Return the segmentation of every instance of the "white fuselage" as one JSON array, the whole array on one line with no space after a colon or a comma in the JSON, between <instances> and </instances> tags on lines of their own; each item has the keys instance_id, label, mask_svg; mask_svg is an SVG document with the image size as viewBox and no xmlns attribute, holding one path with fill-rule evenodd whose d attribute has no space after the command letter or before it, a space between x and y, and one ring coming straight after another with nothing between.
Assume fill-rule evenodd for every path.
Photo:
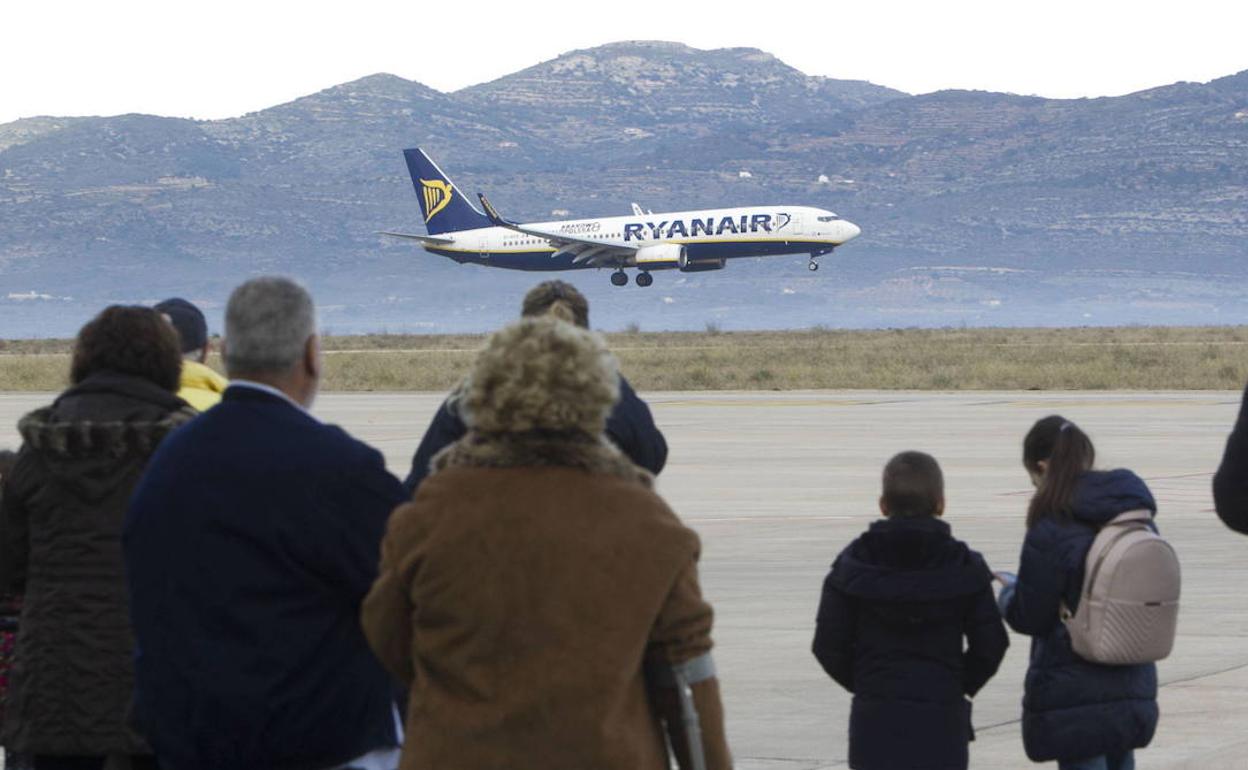
<instances>
[{"instance_id":1,"label":"white fuselage","mask_svg":"<svg viewBox=\"0 0 1248 770\"><path fill-rule=\"evenodd\" d=\"M745 207L531 223L525 223L524 227L600 244L605 248L622 247L638 250L629 265L651 270L673 267L663 250L652 248L669 244L683 247L693 259L709 260L802 253L823 254L859 235L860 228L829 211L813 207L773 206L765 207ZM561 259L567 250L554 247L548 239L502 227L487 227L446 233L454 243L428 248L438 254L461 255L461 259L517 269L550 270L600 266L589 261L577 262L572 255ZM546 264L533 263L539 255L551 261ZM648 265L647 254L656 257Z\"/></svg>"}]
</instances>

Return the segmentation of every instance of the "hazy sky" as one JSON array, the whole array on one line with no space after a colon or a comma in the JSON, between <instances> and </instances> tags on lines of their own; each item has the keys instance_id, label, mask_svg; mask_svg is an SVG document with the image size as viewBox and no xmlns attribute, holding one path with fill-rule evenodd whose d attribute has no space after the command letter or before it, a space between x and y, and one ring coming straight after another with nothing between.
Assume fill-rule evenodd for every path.
<instances>
[{"instance_id":1,"label":"hazy sky","mask_svg":"<svg viewBox=\"0 0 1248 770\"><path fill-rule=\"evenodd\" d=\"M389 72L446 91L493 79L573 49L630 39L676 40L700 48L746 46L764 49L808 74L866 80L914 93L950 88L986 89L1058 97L1115 95L1182 80L1204 81L1248 69L1248 3L1241 0L1187 0L1180 2L1097 0L894 2L688 2L624 0L603 11L596 2L441 0L307 2L214 0L210 2L9 0L0 6L0 122L37 115L91 115L136 112L216 119L260 109L375 72Z\"/></svg>"}]
</instances>

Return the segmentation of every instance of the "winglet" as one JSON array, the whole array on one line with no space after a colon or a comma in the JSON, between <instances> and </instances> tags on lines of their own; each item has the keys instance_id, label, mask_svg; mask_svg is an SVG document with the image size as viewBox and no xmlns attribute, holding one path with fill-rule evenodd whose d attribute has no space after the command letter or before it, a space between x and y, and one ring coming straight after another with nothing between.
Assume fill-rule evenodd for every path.
<instances>
[{"instance_id":1,"label":"winglet","mask_svg":"<svg viewBox=\"0 0 1248 770\"><path fill-rule=\"evenodd\" d=\"M493 225L505 227L513 226L515 224L502 218L497 211L484 195L483 193L478 193L478 197L487 216Z\"/></svg>"}]
</instances>

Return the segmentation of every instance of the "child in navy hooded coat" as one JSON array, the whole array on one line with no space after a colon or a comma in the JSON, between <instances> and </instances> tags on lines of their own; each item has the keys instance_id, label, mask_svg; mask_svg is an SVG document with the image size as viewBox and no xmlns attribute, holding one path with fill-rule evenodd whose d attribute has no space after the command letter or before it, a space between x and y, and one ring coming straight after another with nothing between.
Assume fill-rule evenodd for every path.
<instances>
[{"instance_id":1,"label":"child in navy hooded coat","mask_svg":"<svg viewBox=\"0 0 1248 770\"><path fill-rule=\"evenodd\" d=\"M942 473L934 458L919 452L905 452L894 457L885 468L880 506L885 516L840 553L824 583L812 651L828 674L854 695L850 720L849 765L856 770L965 770L968 765L968 742L973 739L970 698L995 674L1007 648L1008 637L992 592L992 574L980 554L952 536L949 525L940 519L944 506Z\"/></svg>"}]
</instances>

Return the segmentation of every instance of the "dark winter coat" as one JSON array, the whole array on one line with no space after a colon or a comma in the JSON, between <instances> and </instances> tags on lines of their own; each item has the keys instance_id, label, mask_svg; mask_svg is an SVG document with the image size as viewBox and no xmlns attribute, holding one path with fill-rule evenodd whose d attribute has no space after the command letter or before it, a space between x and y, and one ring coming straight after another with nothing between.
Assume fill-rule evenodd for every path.
<instances>
[{"instance_id":1,"label":"dark winter coat","mask_svg":"<svg viewBox=\"0 0 1248 770\"><path fill-rule=\"evenodd\" d=\"M406 496L399 482L386 471L380 454L337 428L320 422L277 395L234 384L221 401L164 443L137 489L126 524L124 541L137 653L137 716L165 770L258 770L327 768L397 742L394 708L395 684L370 651L357 619L361 603L376 576L381 540L389 513Z\"/></svg>"},{"instance_id":2,"label":"dark winter coat","mask_svg":"<svg viewBox=\"0 0 1248 770\"><path fill-rule=\"evenodd\" d=\"M620 397L607 421L606 436L637 465L658 476L666 462L668 449L664 436L655 424L649 408L624 378L620 377ZM411 470L403 485L411 494L430 472L430 464L435 455L466 435L467 427L459 414L454 398L444 401L427 430L413 458Z\"/></svg>"},{"instance_id":3,"label":"dark winter coat","mask_svg":"<svg viewBox=\"0 0 1248 770\"><path fill-rule=\"evenodd\" d=\"M123 518L131 493L154 450L169 433L195 415L177 396L144 379L100 371L63 393L50 407L26 415L18 425L24 442L0 509L0 591L24 587L25 593L4 729L4 746L23 753L95 755L151 753L146 744L127 724L134 690L133 655L121 544Z\"/></svg>"},{"instance_id":4,"label":"dark winter coat","mask_svg":"<svg viewBox=\"0 0 1248 770\"><path fill-rule=\"evenodd\" d=\"M897 518L877 521L839 555L824 583L812 651L829 675L854 695L850 724L850 766L859 770L966 769L968 761L967 743L972 738L970 697L994 675L1008 646L1008 638L992 593L992 576L981 555L952 537L949 526L939 518Z\"/></svg>"},{"instance_id":5,"label":"dark winter coat","mask_svg":"<svg viewBox=\"0 0 1248 770\"><path fill-rule=\"evenodd\" d=\"M1078 608L1086 557L1098 529L1120 513L1143 509L1156 511L1154 499L1143 481L1127 469L1104 472L1089 471L1081 478L1074 503L1073 521L1042 518L1026 534L1015 589L1003 593L1002 604L1007 622L1015 630L1033 637L1029 670L1026 675L1022 725L1025 750L1032 761L1070 760L1118 754L1149 744L1158 722L1156 665L1108 666L1084 661L1073 652L1068 632L1059 615L1062 601L1073 612Z\"/></svg>"},{"instance_id":6,"label":"dark winter coat","mask_svg":"<svg viewBox=\"0 0 1248 770\"><path fill-rule=\"evenodd\" d=\"M1222 461L1213 479L1213 495L1217 514L1228 527L1239 533L1248 534L1248 391L1246 389L1237 421L1228 439Z\"/></svg>"}]
</instances>

